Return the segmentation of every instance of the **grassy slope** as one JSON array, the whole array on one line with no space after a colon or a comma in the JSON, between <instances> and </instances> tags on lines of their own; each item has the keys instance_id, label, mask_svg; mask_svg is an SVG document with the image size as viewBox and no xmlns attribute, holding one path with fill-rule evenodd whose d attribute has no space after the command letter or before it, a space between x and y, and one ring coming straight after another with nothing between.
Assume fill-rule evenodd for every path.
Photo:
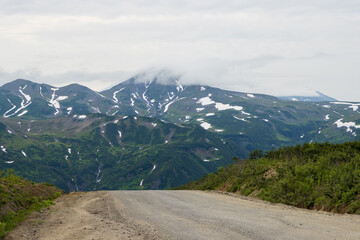
<instances>
[{"instance_id":1,"label":"grassy slope","mask_svg":"<svg viewBox=\"0 0 360 240\"><path fill-rule=\"evenodd\" d=\"M304 144L303 146L287 147L274 151L270 151L263 155L259 152L254 152L258 154L250 154L251 160L240 161L221 169L215 173L207 175L197 181L181 187L178 189L216 190L214 189L238 193L247 196L257 197L264 200L292 205L298 207L336 212L341 213L353 213L360 214L360 142L349 142L341 144L331 144L327 143L319 144Z\"/></svg>"},{"instance_id":2,"label":"grassy slope","mask_svg":"<svg viewBox=\"0 0 360 240\"><path fill-rule=\"evenodd\" d=\"M29 214L34 210L38 211L45 207L51 205L53 200L60 195L62 191L52 185L44 184L36 184L23 179L21 177L14 175L12 171L7 171L5 174L1 171L0 178L0 239L2 239L6 234L14 228Z\"/></svg>"}]
</instances>

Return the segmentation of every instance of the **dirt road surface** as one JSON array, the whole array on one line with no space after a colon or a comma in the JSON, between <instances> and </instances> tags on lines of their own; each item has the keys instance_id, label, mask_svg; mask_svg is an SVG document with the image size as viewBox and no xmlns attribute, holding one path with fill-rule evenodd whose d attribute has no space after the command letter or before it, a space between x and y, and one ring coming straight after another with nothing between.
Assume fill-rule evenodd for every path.
<instances>
[{"instance_id":1,"label":"dirt road surface","mask_svg":"<svg viewBox=\"0 0 360 240\"><path fill-rule=\"evenodd\" d=\"M240 239L266 240L271 239L320 239L329 240L333 239L360 240L360 215L343 215L299 209L278 204L272 204L256 200L251 200L213 192L187 191L113 191L104 192L76 193L64 196L57 200L56 205L41 213L34 214L5 239L99 239Z\"/></svg>"}]
</instances>

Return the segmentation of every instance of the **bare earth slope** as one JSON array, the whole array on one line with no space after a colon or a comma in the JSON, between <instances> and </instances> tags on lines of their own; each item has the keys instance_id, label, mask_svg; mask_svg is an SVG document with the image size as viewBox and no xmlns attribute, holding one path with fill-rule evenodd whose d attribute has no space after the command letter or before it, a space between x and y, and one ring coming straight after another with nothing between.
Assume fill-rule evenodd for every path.
<instances>
[{"instance_id":1,"label":"bare earth slope","mask_svg":"<svg viewBox=\"0 0 360 240\"><path fill-rule=\"evenodd\" d=\"M222 194L196 191L114 191L112 192L95 192L71 194L58 199L56 205L48 211L34 215L9 235L7 239L327 239L360 239L360 216L354 215L342 215L298 209L282 205L276 205L259 201L249 200Z\"/></svg>"}]
</instances>

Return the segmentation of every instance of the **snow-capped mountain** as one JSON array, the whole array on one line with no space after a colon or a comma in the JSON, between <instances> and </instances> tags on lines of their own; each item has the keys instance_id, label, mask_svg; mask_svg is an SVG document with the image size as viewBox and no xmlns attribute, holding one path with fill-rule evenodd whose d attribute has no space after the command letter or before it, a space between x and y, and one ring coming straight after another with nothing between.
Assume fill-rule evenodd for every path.
<instances>
[{"instance_id":1,"label":"snow-capped mountain","mask_svg":"<svg viewBox=\"0 0 360 240\"><path fill-rule=\"evenodd\" d=\"M73 84L60 88L44 84L39 84L26 80L19 79L4 85L0 88L0 113L4 118L25 116L26 117L54 117L71 114L74 112L81 114L92 113L99 112L99 108L110 108L111 102L100 94L86 87L77 84Z\"/></svg>"},{"instance_id":2,"label":"snow-capped mountain","mask_svg":"<svg viewBox=\"0 0 360 240\"><path fill-rule=\"evenodd\" d=\"M150 116L157 116L162 115L168 111L170 105L177 101L181 100L179 95L184 91L184 87L179 82L179 77L170 75L167 71L161 71L156 74L149 75L145 73L142 73L135 76L126 81L115 86L108 90L102 92L101 94L112 100L114 104L124 105L130 107L129 114L138 114ZM117 109L116 113L123 111L123 109Z\"/></svg>"},{"instance_id":3,"label":"snow-capped mountain","mask_svg":"<svg viewBox=\"0 0 360 240\"><path fill-rule=\"evenodd\" d=\"M0 163L1 169L14 168L19 174L37 181L53 181L56 185L69 190L114 189L124 188L141 189L158 189L176 186L198 178L204 173L214 171L217 167L227 165L233 156L245 158L250 151L257 149L268 150L279 147L312 142L336 142L355 141L360 140L360 103L332 101L322 102L285 100L269 95L228 91L204 85L182 85L179 77L164 71L150 74L142 73L103 92L96 92L86 87L76 84L60 87L34 83L26 80L16 80L0 87Z\"/></svg>"},{"instance_id":4,"label":"snow-capped mountain","mask_svg":"<svg viewBox=\"0 0 360 240\"><path fill-rule=\"evenodd\" d=\"M13 117L32 118L55 117L67 115L75 116L92 113L106 114L110 116L127 115L154 117L170 122L180 124L196 124L211 132L219 134L236 141L241 141L248 151L260 148L269 149L273 146L282 146L314 141L324 142L322 141L338 142L355 140L359 139L360 129L360 118L359 103L331 101L323 102L290 101L267 95L250 93L233 92L202 85L182 85L179 76L172 75L165 71L161 71L153 74L141 73L105 91L99 93L80 85L74 84L59 88L43 84L38 84L24 80L19 80L6 84L0 88L0 113L3 118Z\"/></svg>"}]
</instances>

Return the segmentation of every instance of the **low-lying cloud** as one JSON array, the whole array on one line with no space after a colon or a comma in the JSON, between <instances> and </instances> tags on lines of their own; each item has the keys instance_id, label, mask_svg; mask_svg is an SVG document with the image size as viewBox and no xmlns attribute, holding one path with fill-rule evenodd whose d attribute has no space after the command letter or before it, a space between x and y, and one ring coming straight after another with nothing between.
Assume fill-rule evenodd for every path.
<instances>
[{"instance_id":1,"label":"low-lying cloud","mask_svg":"<svg viewBox=\"0 0 360 240\"><path fill-rule=\"evenodd\" d=\"M360 51L357 46L360 41L360 13L358 1L350 0L345 2L340 0L298 1L232 0L224 2L219 0L179 1L151 0L120 1L110 0L100 1L90 0L85 2L65 0L61 1L16 0L0 2L0 33L0 84L18 78L25 78L38 82L44 82L58 86L74 82L86 85L94 90L100 90L124 80L134 74L147 69L169 69L176 74L182 76L183 83L199 83L238 91L257 92L275 95L311 95L317 90L342 100L360 101L357 91L360 87L358 63L360 59Z\"/></svg>"}]
</instances>

